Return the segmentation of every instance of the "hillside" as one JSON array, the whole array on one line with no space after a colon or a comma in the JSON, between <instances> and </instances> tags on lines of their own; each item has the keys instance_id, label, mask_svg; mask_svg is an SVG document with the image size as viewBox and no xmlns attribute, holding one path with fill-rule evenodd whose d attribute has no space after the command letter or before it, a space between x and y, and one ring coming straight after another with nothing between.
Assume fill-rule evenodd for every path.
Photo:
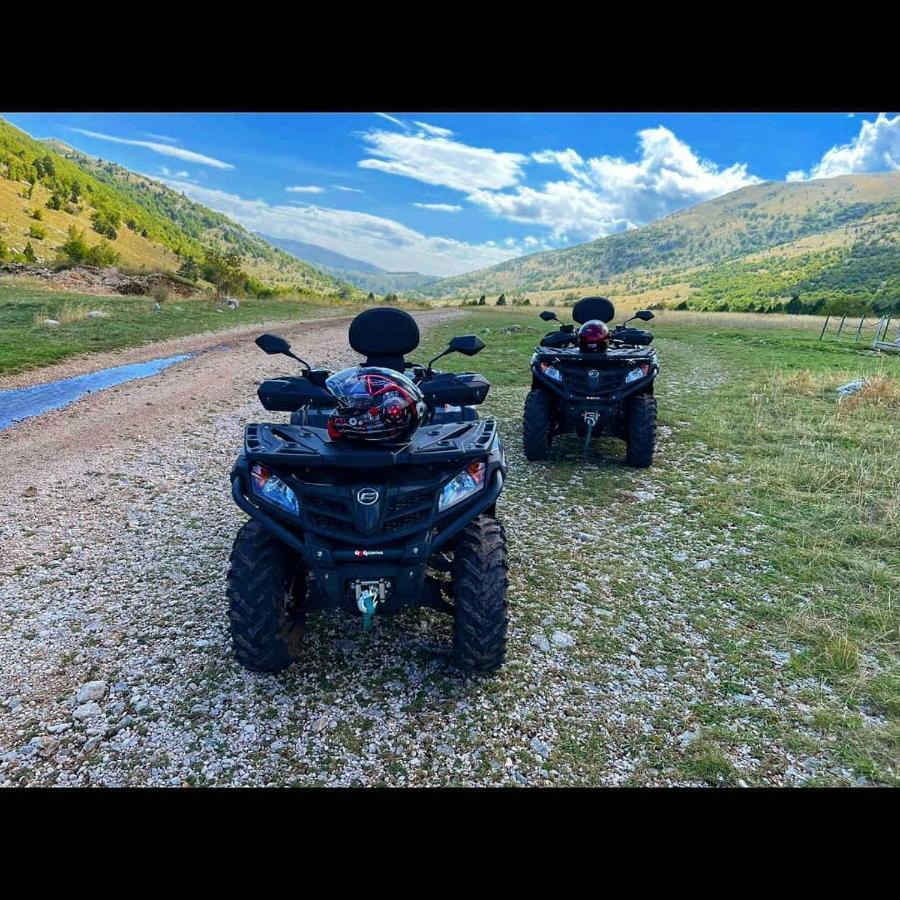
<instances>
[{"instance_id":1,"label":"hillside","mask_svg":"<svg viewBox=\"0 0 900 900\"><path fill-rule=\"evenodd\" d=\"M415 272L389 272L367 262L349 257L316 245L295 240L259 234L265 241L337 278L347 281L365 291L380 294L405 291L410 292L427 286L438 280L436 276L430 276Z\"/></svg>"},{"instance_id":2,"label":"hillside","mask_svg":"<svg viewBox=\"0 0 900 900\"><path fill-rule=\"evenodd\" d=\"M239 252L244 272L265 285L321 296L338 294L344 282L268 244L227 217L190 200L160 182L80 152L59 141L37 141L0 118L0 256L23 253L29 242L37 261L51 261L73 225L84 231L88 244L95 246L106 239L124 266L171 272L177 269L183 256L202 258L205 246Z\"/></svg>"},{"instance_id":3,"label":"hillside","mask_svg":"<svg viewBox=\"0 0 900 900\"><path fill-rule=\"evenodd\" d=\"M503 293L547 299L599 290L616 297L643 297L646 302L684 303L693 308L761 309L780 305L794 294L822 311L841 304L848 312L900 306L900 172L881 174L843 176L809 182L769 182L750 186L674 214L644 227L560 250L537 253L474 272L443 279L417 291L429 297L473 297Z\"/></svg>"}]
</instances>

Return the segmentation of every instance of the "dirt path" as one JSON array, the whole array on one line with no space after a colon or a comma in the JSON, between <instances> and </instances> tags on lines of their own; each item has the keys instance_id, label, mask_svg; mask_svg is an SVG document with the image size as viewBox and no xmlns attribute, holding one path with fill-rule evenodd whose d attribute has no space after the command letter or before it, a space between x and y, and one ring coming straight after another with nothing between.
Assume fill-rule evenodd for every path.
<instances>
[{"instance_id":1,"label":"dirt path","mask_svg":"<svg viewBox=\"0 0 900 900\"><path fill-rule=\"evenodd\" d=\"M252 350L251 342L257 335L269 330L314 343L313 331L319 323L341 323L334 326L345 330L352 316L337 316L296 321L279 320L252 324L229 329L191 335L108 352L80 354L51 365L19 373L0 376L0 392L84 374L102 369L186 353L201 353L214 348L237 348L243 345Z\"/></svg>"}]
</instances>

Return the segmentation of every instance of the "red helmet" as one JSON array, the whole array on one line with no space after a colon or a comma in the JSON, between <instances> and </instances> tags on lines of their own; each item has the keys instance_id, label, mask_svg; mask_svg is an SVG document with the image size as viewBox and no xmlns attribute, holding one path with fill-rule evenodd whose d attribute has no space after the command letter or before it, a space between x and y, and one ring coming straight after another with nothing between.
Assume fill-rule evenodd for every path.
<instances>
[{"instance_id":1,"label":"red helmet","mask_svg":"<svg viewBox=\"0 0 900 900\"><path fill-rule=\"evenodd\" d=\"M328 418L327 429L332 440L344 438L366 441L396 441L408 438L421 422L426 410L423 393L409 378L395 371L381 368L360 366L341 371L327 379L326 386L338 401L335 413Z\"/></svg>"},{"instance_id":2,"label":"red helmet","mask_svg":"<svg viewBox=\"0 0 900 900\"><path fill-rule=\"evenodd\" d=\"M606 350L609 343L609 328L605 323L596 319L586 321L578 330L578 344L580 352L597 352Z\"/></svg>"}]
</instances>

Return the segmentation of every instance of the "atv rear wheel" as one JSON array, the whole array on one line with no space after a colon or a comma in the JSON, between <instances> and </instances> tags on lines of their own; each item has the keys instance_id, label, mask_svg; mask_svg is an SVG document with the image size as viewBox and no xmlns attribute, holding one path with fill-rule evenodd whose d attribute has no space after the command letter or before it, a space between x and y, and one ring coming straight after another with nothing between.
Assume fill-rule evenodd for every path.
<instances>
[{"instance_id":1,"label":"atv rear wheel","mask_svg":"<svg viewBox=\"0 0 900 900\"><path fill-rule=\"evenodd\" d=\"M527 396L524 409L523 426L523 447L526 458L531 461L542 461L548 459L550 453L552 418L552 406L551 399L547 393L540 389L532 389Z\"/></svg>"},{"instance_id":2,"label":"atv rear wheel","mask_svg":"<svg viewBox=\"0 0 900 900\"><path fill-rule=\"evenodd\" d=\"M629 467L646 468L652 464L656 441L657 406L655 398L648 394L641 394L634 397L629 406L626 428L626 439L627 443L626 460Z\"/></svg>"},{"instance_id":3,"label":"atv rear wheel","mask_svg":"<svg viewBox=\"0 0 900 900\"><path fill-rule=\"evenodd\" d=\"M234 541L227 578L227 592L233 649L236 659L242 666L255 671L274 673L284 669L294 661L299 653L305 621L306 599L306 574L294 553L253 519L243 524Z\"/></svg>"},{"instance_id":4,"label":"atv rear wheel","mask_svg":"<svg viewBox=\"0 0 900 900\"><path fill-rule=\"evenodd\" d=\"M505 534L502 525L490 515L480 515L461 532L456 546L451 571L451 582L454 601L454 636L453 640L454 660L459 667L469 672L490 672L500 667L505 661L508 619L507 607L508 571Z\"/></svg>"}]
</instances>

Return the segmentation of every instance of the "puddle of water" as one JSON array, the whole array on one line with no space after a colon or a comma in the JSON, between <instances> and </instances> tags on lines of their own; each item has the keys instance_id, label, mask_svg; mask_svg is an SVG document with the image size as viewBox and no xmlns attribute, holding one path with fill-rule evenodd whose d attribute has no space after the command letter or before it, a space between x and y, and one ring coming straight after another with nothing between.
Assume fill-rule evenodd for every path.
<instances>
[{"instance_id":1,"label":"puddle of water","mask_svg":"<svg viewBox=\"0 0 900 900\"><path fill-rule=\"evenodd\" d=\"M129 381L152 376L172 365L190 358L194 354L183 354L141 363L112 367L97 372L9 391L0 391L0 430L10 427L17 422L67 405L87 394L98 391Z\"/></svg>"}]
</instances>

